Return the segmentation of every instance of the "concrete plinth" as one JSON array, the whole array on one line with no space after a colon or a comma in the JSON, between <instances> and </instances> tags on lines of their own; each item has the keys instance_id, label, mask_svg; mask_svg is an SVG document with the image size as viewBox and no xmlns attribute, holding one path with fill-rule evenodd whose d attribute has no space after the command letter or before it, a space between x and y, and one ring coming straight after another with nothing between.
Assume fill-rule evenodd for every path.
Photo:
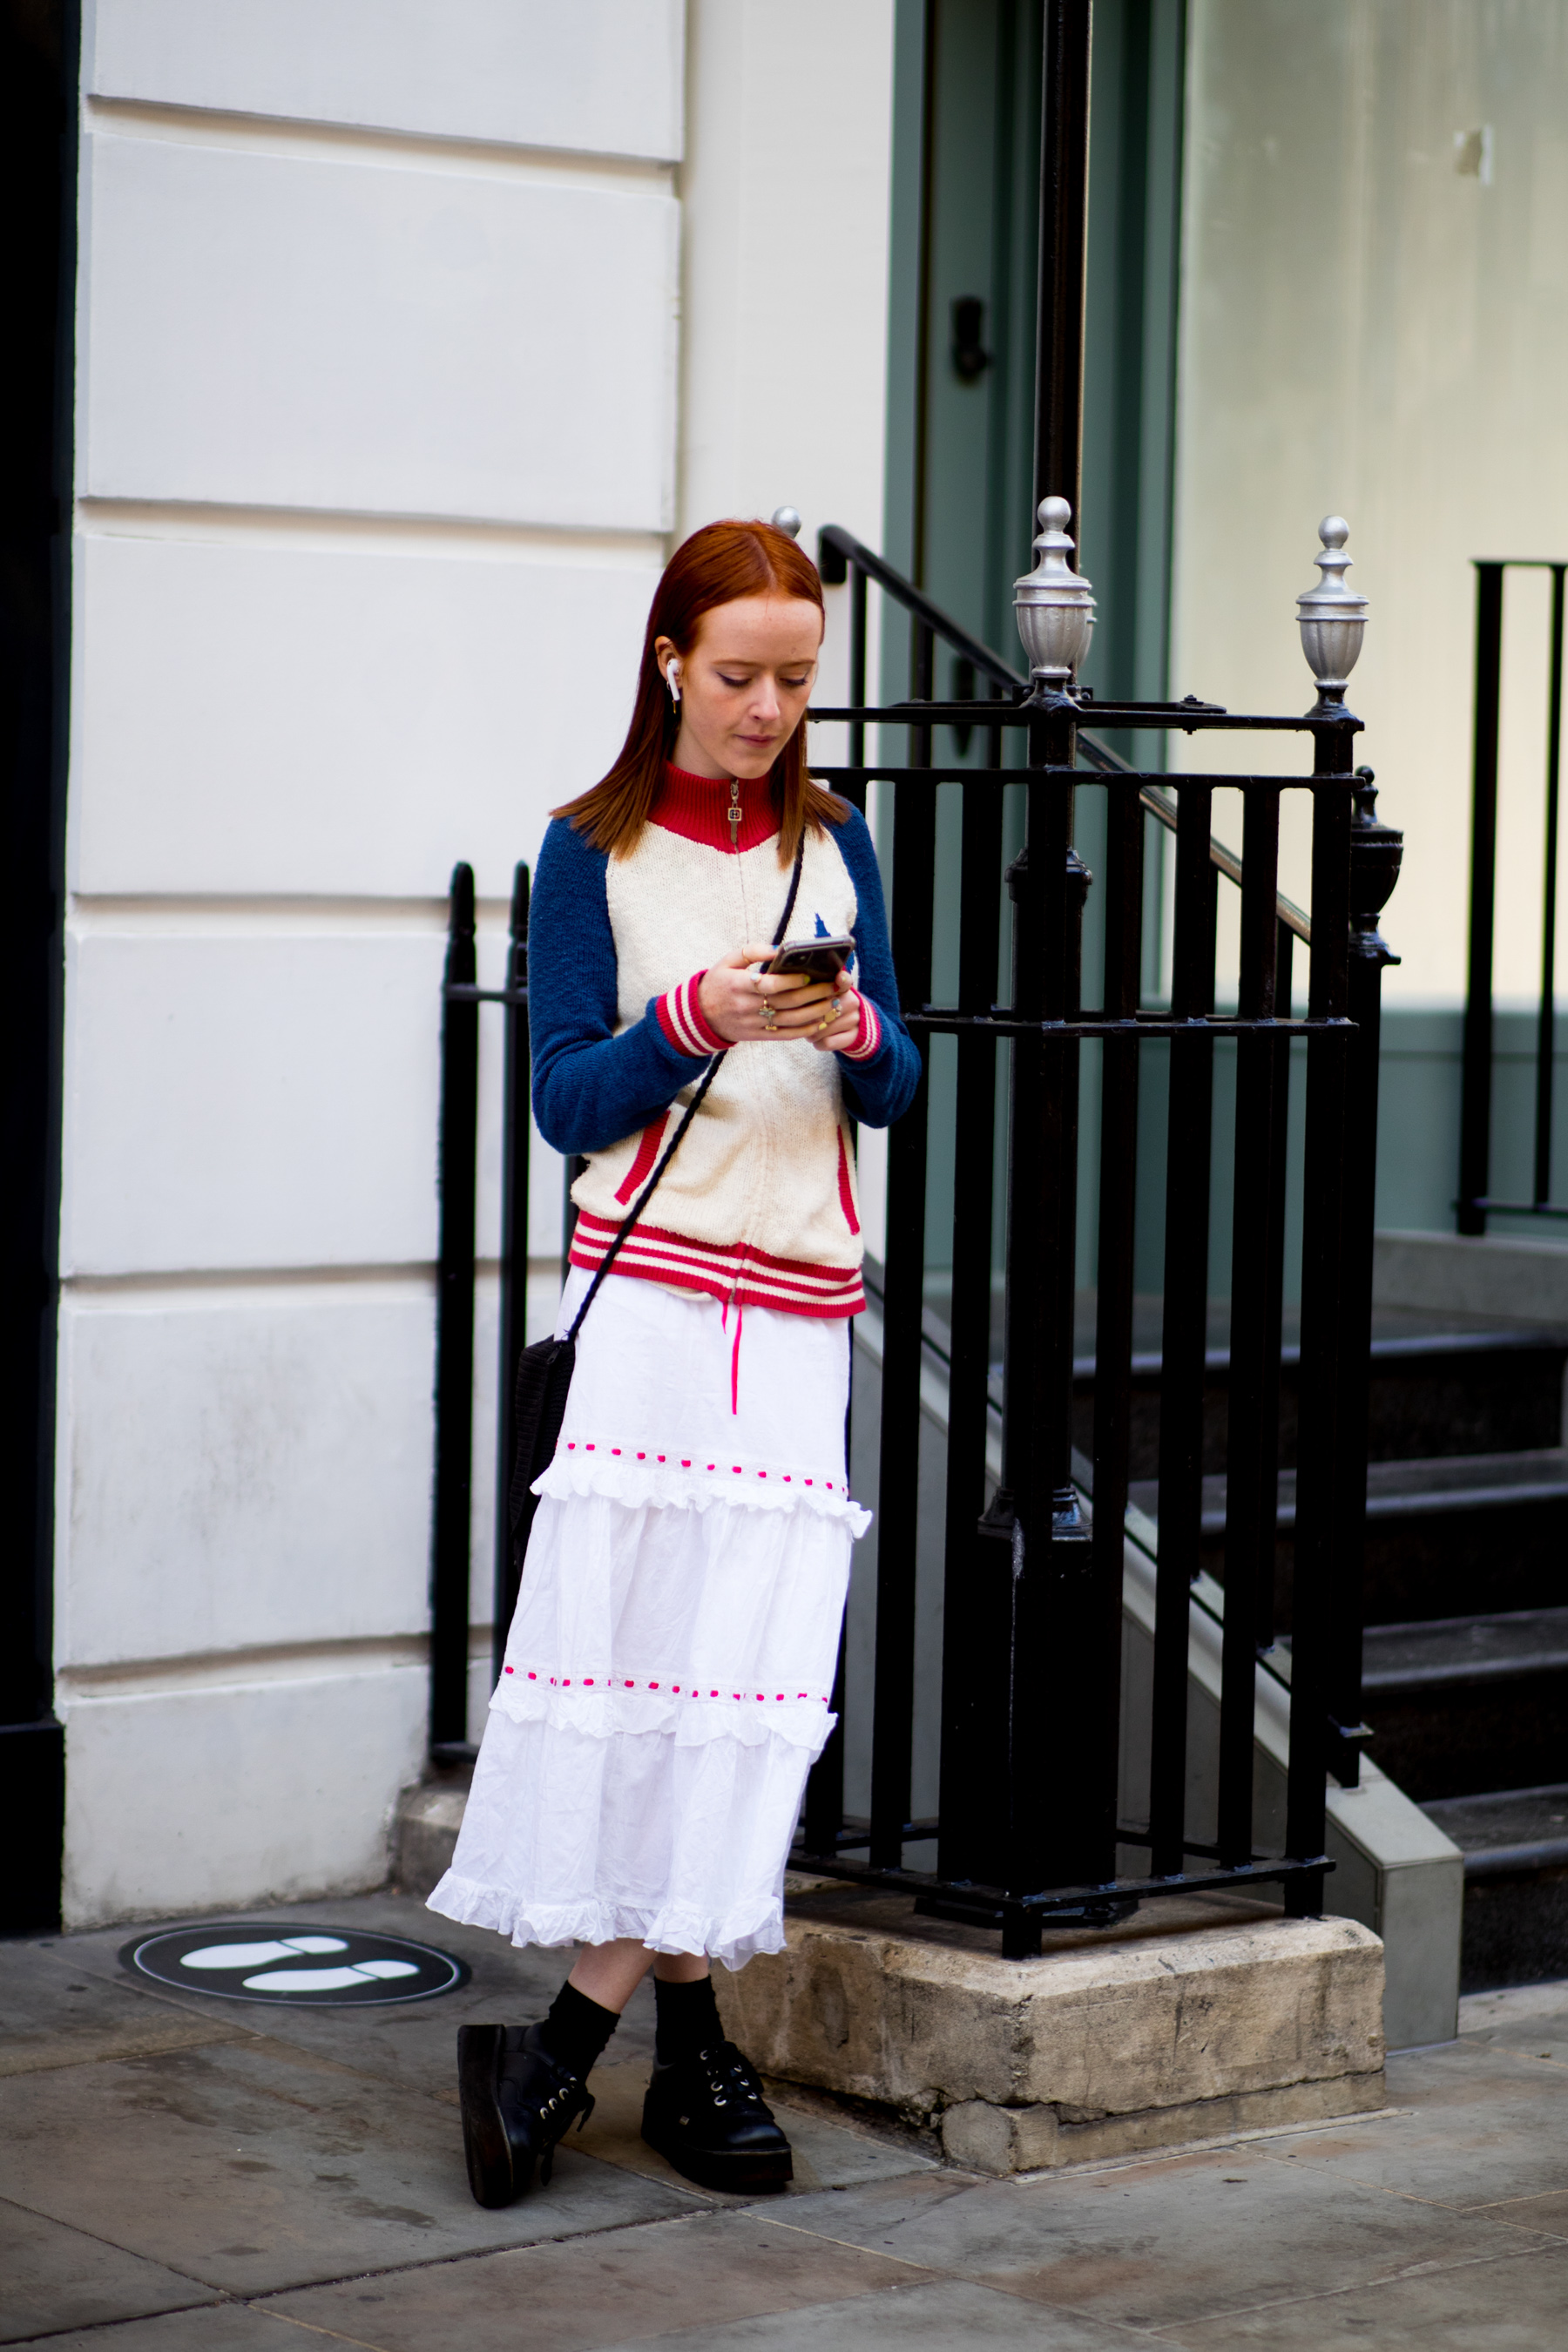
<instances>
[{"instance_id":1,"label":"concrete plinth","mask_svg":"<svg viewBox=\"0 0 1568 2352\"><path fill-rule=\"evenodd\" d=\"M1150 1905L1123 1930L1058 1936L1039 1960L1007 1961L971 1931L886 1925L887 1906L829 1895L816 1915L789 1917L786 1952L756 1959L734 1978L715 1970L726 2028L764 2074L867 2103L939 2132L948 2159L991 2175L1047 2168L1265 2126L1300 2123L1373 2109L1384 2104L1383 1945L1370 1930L1348 1919L1288 1920L1259 1906Z\"/></svg>"}]
</instances>

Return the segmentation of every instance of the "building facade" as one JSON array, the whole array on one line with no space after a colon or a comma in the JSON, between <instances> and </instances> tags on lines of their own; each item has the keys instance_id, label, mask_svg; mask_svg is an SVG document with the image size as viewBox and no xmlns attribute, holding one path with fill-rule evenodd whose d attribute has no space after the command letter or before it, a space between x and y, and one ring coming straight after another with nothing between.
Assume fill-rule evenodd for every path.
<instances>
[{"instance_id":1,"label":"building facade","mask_svg":"<svg viewBox=\"0 0 1568 2352\"><path fill-rule=\"evenodd\" d=\"M890 16L885 8L590 0L567 11L496 0L438 8L104 0L81 23L53 1562L54 1701L66 1742L65 1915L70 1924L379 1882L391 1802L421 1769L426 1708L437 1057L445 885L459 857L476 866L486 968L499 964L513 861L533 857L551 806L591 782L619 744L651 585L673 536L709 514L794 504L877 533L882 467ZM539 1150L533 1248L559 1252L561 1170ZM496 1201L481 1202L481 1363L493 1349ZM794 370L803 359L826 396L803 404ZM477 1708L489 1636L475 1627ZM485 1131L500 1118L486 1065Z\"/></svg>"}]
</instances>

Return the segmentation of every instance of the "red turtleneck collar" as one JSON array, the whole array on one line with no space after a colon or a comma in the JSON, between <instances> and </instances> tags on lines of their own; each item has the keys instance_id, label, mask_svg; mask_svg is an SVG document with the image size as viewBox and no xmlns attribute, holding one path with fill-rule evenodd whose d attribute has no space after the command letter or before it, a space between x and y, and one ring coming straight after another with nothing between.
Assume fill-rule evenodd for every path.
<instances>
[{"instance_id":1,"label":"red turtleneck collar","mask_svg":"<svg viewBox=\"0 0 1568 2352\"><path fill-rule=\"evenodd\" d=\"M652 822L688 839L728 851L732 846L742 853L774 837L780 828L774 793L770 778L739 782L739 804L743 814L740 824L731 827L727 815L731 798L729 780L700 777L666 762L663 781L649 814Z\"/></svg>"}]
</instances>

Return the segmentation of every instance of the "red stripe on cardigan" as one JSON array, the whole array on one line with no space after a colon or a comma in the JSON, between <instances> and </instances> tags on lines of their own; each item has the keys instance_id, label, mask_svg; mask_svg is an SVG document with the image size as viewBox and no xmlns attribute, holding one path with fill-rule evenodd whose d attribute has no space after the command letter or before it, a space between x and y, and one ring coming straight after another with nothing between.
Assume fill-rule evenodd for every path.
<instances>
[{"instance_id":1,"label":"red stripe on cardigan","mask_svg":"<svg viewBox=\"0 0 1568 2352\"><path fill-rule=\"evenodd\" d=\"M629 1202L652 1171L668 1121L668 1111L644 1129L632 1165L615 1197L623 1203Z\"/></svg>"}]
</instances>

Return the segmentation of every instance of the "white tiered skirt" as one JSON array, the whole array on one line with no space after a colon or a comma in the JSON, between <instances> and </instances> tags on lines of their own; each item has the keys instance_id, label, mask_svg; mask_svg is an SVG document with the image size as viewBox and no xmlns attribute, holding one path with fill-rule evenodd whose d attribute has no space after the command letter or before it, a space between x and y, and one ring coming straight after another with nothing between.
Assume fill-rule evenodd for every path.
<instances>
[{"instance_id":1,"label":"white tiered skirt","mask_svg":"<svg viewBox=\"0 0 1568 2352\"><path fill-rule=\"evenodd\" d=\"M542 1477L521 1587L452 1866L429 1900L438 1913L506 1934L520 1947L637 1937L656 1952L708 1952L735 1969L754 1953L783 1948L782 1880L808 1771L833 1726L830 1698L853 1540L869 1522L847 1494L843 1443L849 1355L848 1324L750 1307L741 1327L715 1301L612 1275L580 1332L571 1393L556 1457ZM563 1298L560 1329L567 1328L590 1277L574 1270Z\"/></svg>"}]
</instances>

